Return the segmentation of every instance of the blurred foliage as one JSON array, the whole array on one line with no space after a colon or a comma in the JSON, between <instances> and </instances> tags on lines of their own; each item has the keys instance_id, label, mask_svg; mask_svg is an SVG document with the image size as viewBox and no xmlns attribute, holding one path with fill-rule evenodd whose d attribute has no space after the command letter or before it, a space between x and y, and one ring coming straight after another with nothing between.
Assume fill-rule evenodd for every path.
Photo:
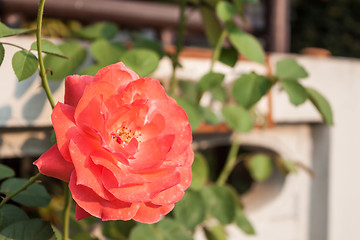
<instances>
[{"instance_id":1,"label":"blurred foliage","mask_svg":"<svg viewBox=\"0 0 360 240\"><path fill-rule=\"evenodd\" d=\"M78 31L83 28L82 24L78 21L73 20L63 21L58 19L46 18L45 18L43 22L42 35L44 36L65 38L74 37L74 33ZM33 22L26 23L24 27L28 28L29 29L36 29L36 21L31 21Z\"/></svg>"},{"instance_id":2,"label":"blurred foliage","mask_svg":"<svg viewBox=\"0 0 360 240\"><path fill-rule=\"evenodd\" d=\"M298 52L303 48L308 47L314 47L327 48L334 56L360 57L360 16L358 12L360 8L360 0L333 0L329 1L319 0L292 0L292 5L291 24L292 28L291 39L291 51Z\"/></svg>"}]
</instances>

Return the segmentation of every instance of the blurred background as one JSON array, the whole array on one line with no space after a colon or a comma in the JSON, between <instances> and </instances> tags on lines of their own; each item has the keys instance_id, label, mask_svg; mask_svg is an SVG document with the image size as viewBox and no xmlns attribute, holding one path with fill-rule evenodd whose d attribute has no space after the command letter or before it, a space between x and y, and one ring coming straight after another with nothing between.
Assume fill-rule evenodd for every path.
<instances>
[{"instance_id":1,"label":"blurred background","mask_svg":"<svg viewBox=\"0 0 360 240\"><path fill-rule=\"evenodd\" d=\"M270 64L273 69L276 61L285 57L295 57L309 72L308 85L317 88L327 97L334 111L334 126L330 127L322 123L320 115L309 105L295 107L286 102L286 97L278 89L273 92L273 106L272 115L275 127L267 129L261 129L244 135L241 139L244 145L243 152L258 150L278 153L297 163L300 167L299 173L285 178L276 171L263 183L250 182L240 166L234 170L233 179L238 174L245 178L245 184L238 186L237 190L245 192L242 196L248 216L256 229L257 235L251 236L229 229L232 239L279 240L317 240L360 239L359 216L360 192L358 188L360 163L357 150L358 144L360 113L359 103L360 99L360 60L360 0L238 0L245 3L242 17L237 17L236 22L241 28L257 37L269 56ZM97 22L110 22L118 28L112 37L129 45L138 36L159 41L170 52L176 44L179 15L178 1L65 0L47 0L45 5L44 36L60 43L64 39L80 38L87 45L87 32L80 30ZM2 162L13 166L21 176L26 177L33 175L32 161L50 147L51 123L49 117L52 110L45 104L46 100L37 87L36 76L30 81L18 83L11 68L11 62L6 55L0 74L0 87L7 90L0 97L0 157ZM185 49L181 59L183 68L178 71L179 78L198 80L209 66L211 42L207 36L214 23L207 21L197 4L211 4L216 1L189 0L186 11L187 20L184 41ZM37 0L0 0L0 20L11 28L23 27L32 28L36 27ZM201 132L194 135L194 147L202 150L204 154L219 155L228 150L230 132L208 135ZM250 68L262 73L269 71L266 67L250 63L238 64L232 71L217 64L217 70L225 72L230 80L231 75L248 72ZM171 76L169 64L165 60L151 76L165 81ZM63 89L60 81L52 81L51 86L57 99L62 100ZM12 39L20 44L32 44L26 36ZM267 102L259 103L259 112L268 113ZM92 64L90 60L85 60L84 66ZM111 26L106 33L113 35ZM11 49L7 49L8 56L12 55ZM214 147L205 150L204 145Z\"/></svg>"}]
</instances>

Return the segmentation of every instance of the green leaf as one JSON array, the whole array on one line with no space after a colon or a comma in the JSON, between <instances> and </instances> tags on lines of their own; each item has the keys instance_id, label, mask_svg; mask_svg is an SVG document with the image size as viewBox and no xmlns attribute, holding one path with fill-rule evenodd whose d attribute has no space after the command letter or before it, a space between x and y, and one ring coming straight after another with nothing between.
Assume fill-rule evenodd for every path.
<instances>
[{"instance_id":1,"label":"green leaf","mask_svg":"<svg viewBox=\"0 0 360 240\"><path fill-rule=\"evenodd\" d=\"M108 40L104 39L98 39L92 43L90 47L90 51L93 56L98 63L103 66L105 66L118 62L120 58L124 53L126 50L125 46L122 43L118 42L109 42Z\"/></svg>"},{"instance_id":2,"label":"green leaf","mask_svg":"<svg viewBox=\"0 0 360 240\"><path fill-rule=\"evenodd\" d=\"M276 76L281 79L291 79L296 80L294 79L304 78L308 77L308 74L304 68L300 65L293 59L283 59L285 60L278 61L276 67Z\"/></svg>"},{"instance_id":3,"label":"green leaf","mask_svg":"<svg viewBox=\"0 0 360 240\"><path fill-rule=\"evenodd\" d=\"M306 88L306 90L308 97L314 106L315 106L322 116L325 122L329 125L333 125L333 115L331 107L329 103L324 96L322 96L319 92L314 89L310 88Z\"/></svg>"},{"instance_id":4,"label":"green leaf","mask_svg":"<svg viewBox=\"0 0 360 240\"><path fill-rule=\"evenodd\" d=\"M195 192L188 189L180 202L176 203L174 210L174 215L176 219L177 220L185 226L192 230L196 228L195 227L201 223L205 220L205 216L206 210L204 205L204 201L202 200L201 195L197 192Z\"/></svg>"},{"instance_id":5,"label":"green leaf","mask_svg":"<svg viewBox=\"0 0 360 240\"><path fill-rule=\"evenodd\" d=\"M191 126L193 131L199 126L203 118L202 119L201 111L198 105L195 104L186 99L182 98L175 98L175 99L177 102L185 111L186 112L189 119L189 122Z\"/></svg>"},{"instance_id":6,"label":"green leaf","mask_svg":"<svg viewBox=\"0 0 360 240\"><path fill-rule=\"evenodd\" d=\"M30 52L23 50L15 53L12 59L12 66L16 76L17 76L18 80L21 81L26 79L33 75L37 70L38 68L38 61L35 55L34 55Z\"/></svg>"},{"instance_id":7,"label":"green leaf","mask_svg":"<svg viewBox=\"0 0 360 240\"><path fill-rule=\"evenodd\" d=\"M216 8L216 12L219 17L223 22L227 22L231 21L233 17L236 13L236 9L234 5L228 2L224 1L221 1L217 3Z\"/></svg>"},{"instance_id":8,"label":"green leaf","mask_svg":"<svg viewBox=\"0 0 360 240\"><path fill-rule=\"evenodd\" d=\"M252 225L245 215L241 208L237 208L236 210L236 214L235 221L236 225L245 233L249 235L254 235L255 233L254 227Z\"/></svg>"},{"instance_id":9,"label":"green leaf","mask_svg":"<svg viewBox=\"0 0 360 240\"><path fill-rule=\"evenodd\" d=\"M109 221L103 222L102 229L104 235L108 238L120 240L123 240L128 239L130 234L132 230L136 225L136 222L131 220L129 221L124 221L118 220L120 221Z\"/></svg>"},{"instance_id":10,"label":"green leaf","mask_svg":"<svg viewBox=\"0 0 360 240\"><path fill-rule=\"evenodd\" d=\"M187 81L183 80L178 82L181 92L181 97L186 99L194 103L198 102L198 100L200 97L200 90L198 86L198 83L193 81Z\"/></svg>"},{"instance_id":11,"label":"green leaf","mask_svg":"<svg viewBox=\"0 0 360 240\"><path fill-rule=\"evenodd\" d=\"M306 90L298 81L294 80L282 80L280 82L284 90L285 90L289 97L290 101L293 105L297 106L304 103L306 100L308 96Z\"/></svg>"},{"instance_id":12,"label":"green leaf","mask_svg":"<svg viewBox=\"0 0 360 240\"><path fill-rule=\"evenodd\" d=\"M249 34L244 32L241 30L236 26L231 24L232 25L228 25L227 29L229 33L229 37L230 41L232 44L240 54L244 55L247 59L263 64L265 60L265 54L263 49L261 45L255 37Z\"/></svg>"},{"instance_id":13,"label":"green leaf","mask_svg":"<svg viewBox=\"0 0 360 240\"><path fill-rule=\"evenodd\" d=\"M51 227L54 233L54 237L53 235L54 240L62 240L62 235L61 233L55 226L51 225Z\"/></svg>"},{"instance_id":14,"label":"green leaf","mask_svg":"<svg viewBox=\"0 0 360 240\"><path fill-rule=\"evenodd\" d=\"M5 165L1 164L0 165L0 180L7 178L12 177L16 174L15 173L13 169Z\"/></svg>"},{"instance_id":15,"label":"green leaf","mask_svg":"<svg viewBox=\"0 0 360 240\"><path fill-rule=\"evenodd\" d=\"M133 228L133 229L130 234L129 240L157 240L162 239L160 233L157 232L155 228L155 225L140 224Z\"/></svg>"},{"instance_id":16,"label":"green leaf","mask_svg":"<svg viewBox=\"0 0 360 240\"><path fill-rule=\"evenodd\" d=\"M201 77L200 81L198 82L199 88L203 91L208 91L212 94L213 98L219 101L224 102L225 102L226 98L226 92L224 88L222 87L222 83L225 75L221 73L211 72L208 73Z\"/></svg>"},{"instance_id":17,"label":"green leaf","mask_svg":"<svg viewBox=\"0 0 360 240\"><path fill-rule=\"evenodd\" d=\"M220 121L218 117L212 110L210 107L201 107L201 113L204 118L205 121L210 124L218 124Z\"/></svg>"},{"instance_id":18,"label":"green leaf","mask_svg":"<svg viewBox=\"0 0 360 240\"><path fill-rule=\"evenodd\" d=\"M221 53L219 59L219 61L231 67L234 67L238 60L238 51L237 53L236 49L230 48L222 48Z\"/></svg>"},{"instance_id":19,"label":"green leaf","mask_svg":"<svg viewBox=\"0 0 360 240\"><path fill-rule=\"evenodd\" d=\"M193 240L191 233L182 225L178 222L169 218L164 218L163 220L158 223L156 225L158 232L160 232L163 237L158 239L167 240ZM143 238L139 238L137 239L141 239Z\"/></svg>"},{"instance_id":20,"label":"green leaf","mask_svg":"<svg viewBox=\"0 0 360 240\"><path fill-rule=\"evenodd\" d=\"M244 74L239 78L235 82L232 89L235 100L241 105L245 108L249 109L255 104L266 94L270 87L270 83L268 79L264 76L260 76L254 73Z\"/></svg>"},{"instance_id":21,"label":"green leaf","mask_svg":"<svg viewBox=\"0 0 360 240\"><path fill-rule=\"evenodd\" d=\"M193 176L190 188L196 190L200 190L203 188L209 177L209 166L206 159L205 158L201 153L196 152L195 154L194 161L192 167L192 176Z\"/></svg>"},{"instance_id":22,"label":"green leaf","mask_svg":"<svg viewBox=\"0 0 360 240\"><path fill-rule=\"evenodd\" d=\"M246 132L250 131L253 127L253 120L250 114L247 110L240 106L232 104L226 106L222 109L222 113L224 117L226 123L232 128L238 131L242 132Z\"/></svg>"},{"instance_id":23,"label":"green leaf","mask_svg":"<svg viewBox=\"0 0 360 240\"><path fill-rule=\"evenodd\" d=\"M262 154L256 154L251 157L251 158L247 160L246 165L250 173L250 174L254 180L260 182L266 180L271 174L273 170L273 165L272 160L268 155Z\"/></svg>"},{"instance_id":24,"label":"green leaf","mask_svg":"<svg viewBox=\"0 0 360 240\"><path fill-rule=\"evenodd\" d=\"M160 60L164 55L165 53L162 45L160 42L153 40L146 39L142 38L137 38L133 44L133 48L138 49L148 49L153 51L157 53Z\"/></svg>"},{"instance_id":25,"label":"green leaf","mask_svg":"<svg viewBox=\"0 0 360 240\"><path fill-rule=\"evenodd\" d=\"M47 192L44 186L41 185L37 183L35 183L31 185L24 191L23 191L11 199L16 202L27 206L36 207L46 207L49 203L51 199L51 197ZM28 182L28 180L26 179L15 178L11 178L6 180L1 184L0 191L1 192L5 194L10 194L16 191Z\"/></svg>"},{"instance_id":26,"label":"green leaf","mask_svg":"<svg viewBox=\"0 0 360 240\"><path fill-rule=\"evenodd\" d=\"M95 39L100 38L111 39L115 37L119 30L117 26L115 24L107 22L103 22L101 23L97 23L86 27L81 29L76 33L81 37L87 39Z\"/></svg>"},{"instance_id":27,"label":"green leaf","mask_svg":"<svg viewBox=\"0 0 360 240\"><path fill-rule=\"evenodd\" d=\"M150 74L155 71L158 66L159 62L159 57L156 52L146 49L133 49L129 51L128 51L121 57L121 61L123 61L126 66L134 71L142 77L148 76Z\"/></svg>"},{"instance_id":28,"label":"green leaf","mask_svg":"<svg viewBox=\"0 0 360 240\"><path fill-rule=\"evenodd\" d=\"M6 25L0 22L0 37L6 37L10 36L17 35L32 31L33 30L25 29L16 29L7 27Z\"/></svg>"},{"instance_id":29,"label":"green leaf","mask_svg":"<svg viewBox=\"0 0 360 240\"><path fill-rule=\"evenodd\" d=\"M200 88L204 91L207 91L214 88L221 86L222 81L223 82L225 75L221 73L211 72L210 72L201 77L201 78L198 83Z\"/></svg>"},{"instance_id":30,"label":"green leaf","mask_svg":"<svg viewBox=\"0 0 360 240\"><path fill-rule=\"evenodd\" d=\"M0 67L2 63L3 62L5 53L5 48L4 50L3 44L0 43Z\"/></svg>"},{"instance_id":31,"label":"green leaf","mask_svg":"<svg viewBox=\"0 0 360 240\"><path fill-rule=\"evenodd\" d=\"M226 234L224 226L220 225L215 225L217 226L209 227L205 227L204 230L207 240L226 240L228 239Z\"/></svg>"},{"instance_id":32,"label":"green leaf","mask_svg":"<svg viewBox=\"0 0 360 240\"><path fill-rule=\"evenodd\" d=\"M66 42L58 46L59 48L69 59L65 59L59 58L55 56L47 55L44 58L44 62L45 68L52 69L53 75L49 73L47 75L49 79L56 80L62 80L67 76L74 73L77 68L82 64L85 59L86 55L86 51L83 46L76 42L70 41L72 42Z\"/></svg>"},{"instance_id":33,"label":"green leaf","mask_svg":"<svg viewBox=\"0 0 360 240\"><path fill-rule=\"evenodd\" d=\"M209 90L209 91L214 99L219 101L223 103L225 103L226 99L226 92L225 88L221 85L217 87L215 87L213 88Z\"/></svg>"},{"instance_id":34,"label":"green leaf","mask_svg":"<svg viewBox=\"0 0 360 240\"><path fill-rule=\"evenodd\" d=\"M0 225L1 229L2 229L10 225L19 221L26 220L30 219L29 218L23 210L16 206L11 204L5 204L0 210Z\"/></svg>"},{"instance_id":35,"label":"green leaf","mask_svg":"<svg viewBox=\"0 0 360 240\"><path fill-rule=\"evenodd\" d=\"M50 224L41 220L42 219L31 219L29 220L28 220L17 222L3 229L0 233L1 234L0 239L3 239L3 237L7 237L4 239L21 240L48 240L52 237L54 233L53 232Z\"/></svg>"},{"instance_id":36,"label":"green leaf","mask_svg":"<svg viewBox=\"0 0 360 240\"><path fill-rule=\"evenodd\" d=\"M67 58L58 46L51 42L47 40L41 40L41 46L42 52L59 57L67 59ZM31 46L31 50L37 50L37 41L33 42Z\"/></svg>"},{"instance_id":37,"label":"green leaf","mask_svg":"<svg viewBox=\"0 0 360 240\"><path fill-rule=\"evenodd\" d=\"M214 11L210 8L206 6L200 6L200 11L201 13L204 26L206 35L208 40L210 44L214 47L217 43L222 31L222 28L218 20Z\"/></svg>"},{"instance_id":38,"label":"green leaf","mask_svg":"<svg viewBox=\"0 0 360 240\"><path fill-rule=\"evenodd\" d=\"M236 205L231 191L227 186L216 186L214 185L209 187L203 188L201 192L203 198L205 202L207 211L214 217L219 220L220 224L228 224L232 223L235 217L235 209Z\"/></svg>"}]
</instances>

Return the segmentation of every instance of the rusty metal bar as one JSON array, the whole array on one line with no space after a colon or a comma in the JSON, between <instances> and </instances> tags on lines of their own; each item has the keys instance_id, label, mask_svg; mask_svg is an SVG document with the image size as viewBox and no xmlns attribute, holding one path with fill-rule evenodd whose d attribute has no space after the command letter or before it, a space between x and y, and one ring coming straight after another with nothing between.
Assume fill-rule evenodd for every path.
<instances>
[{"instance_id":1,"label":"rusty metal bar","mask_svg":"<svg viewBox=\"0 0 360 240\"><path fill-rule=\"evenodd\" d=\"M47 0L45 7L45 17L64 19L71 19L78 20L85 23L100 21L110 21L118 24L123 27L132 28L153 28L159 30L163 33L161 38L170 38L164 33L169 33L173 34L173 30L178 27L179 10L177 5L145 1L115 0ZM288 52L290 43L290 27L289 16L290 0L263 0L266 11L266 23L267 27L266 46L267 51L284 52ZM38 0L0 0L0 14L4 15L13 13L28 17L36 18ZM187 19L186 29L190 32L203 32L203 24L201 14L196 10L188 8L186 13ZM247 31L252 32L251 23L247 24L236 18L237 24ZM169 40L164 41L169 43Z\"/></svg>"},{"instance_id":2,"label":"rusty metal bar","mask_svg":"<svg viewBox=\"0 0 360 240\"><path fill-rule=\"evenodd\" d=\"M127 27L142 27L163 28L167 27L176 28L178 23L179 10L177 5L141 1L103 0L47 0L44 13L45 17L65 19L72 19L84 22L107 21L114 22ZM37 12L38 0L0 0L0 14L18 13L30 17L35 17ZM186 26L188 30L193 30L202 31L203 26L201 17L198 11L187 9L188 22Z\"/></svg>"},{"instance_id":3,"label":"rusty metal bar","mask_svg":"<svg viewBox=\"0 0 360 240\"><path fill-rule=\"evenodd\" d=\"M269 35L270 33L269 42L269 50L277 52L289 52L290 48L290 19L289 15L290 5L290 0L273 0L269 10L270 10L269 27Z\"/></svg>"}]
</instances>

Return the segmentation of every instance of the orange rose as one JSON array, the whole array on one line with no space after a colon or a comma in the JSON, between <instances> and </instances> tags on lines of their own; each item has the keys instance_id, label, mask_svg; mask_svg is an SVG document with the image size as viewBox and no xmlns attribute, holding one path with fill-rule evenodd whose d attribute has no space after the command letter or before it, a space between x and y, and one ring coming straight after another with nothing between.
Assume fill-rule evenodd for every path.
<instances>
[{"instance_id":1,"label":"orange rose","mask_svg":"<svg viewBox=\"0 0 360 240\"><path fill-rule=\"evenodd\" d=\"M106 220L126 220L133 219L140 222L151 223L159 221L161 216L166 214L172 210L175 202L179 201L190 184L191 180L191 170L194 154L191 148L192 134L186 113L173 99L168 96L158 81L151 78L139 78L137 74L126 68L123 63L117 63L101 69L95 76L68 76L65 81L65 103L57 103L52 114L52 121L56 135L57 143L34 163L42 174L60 179L69 182L69 187L76 204L76 216L78 220L91 215Z\"/></svg>"}]
</instances>

